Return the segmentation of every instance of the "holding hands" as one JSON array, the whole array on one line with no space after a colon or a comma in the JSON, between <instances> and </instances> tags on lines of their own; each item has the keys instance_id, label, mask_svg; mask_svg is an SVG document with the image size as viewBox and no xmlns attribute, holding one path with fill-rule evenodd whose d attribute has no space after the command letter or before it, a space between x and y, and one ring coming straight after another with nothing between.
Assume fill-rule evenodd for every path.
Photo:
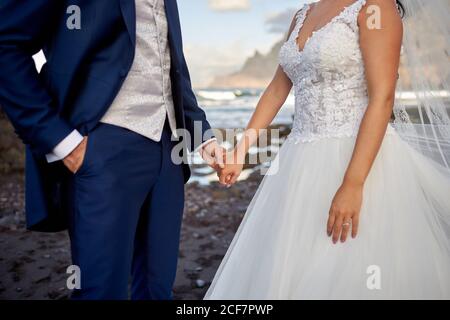
<instances>
[{"instance_id":1,"label":"holding hands","mask_svg":"<svg viewBox=\"0 0 450 320\"><path fill-rule=\"evenodd\" d=\"M199 152L203 160L212 168L217 171L218 171L224 168L224 157L226 150L218 144L215 139L207 143L202 146Z\"/></svg>"},{"instance_id":2,"label":"holding hands","mask_svg":"<svg viewBox=\"0 0 450 320\"><path fill-rule=\"evenodd\" d=\"M245 154L239 154L238 149L233 149L225 154L224 161L225 163L224 168L218 171L219 181L221 184L230 187L237 182L237 180L242 172L245 158Z\"/></svg>"},{"instance_id":3,"label":"holding hands","mask_svg":"<svg viewBox=\"0 0 450 320\"><path fill-rule=\"evenodd\" d=\"M245 158L245 153L240 151L236 148L230 151L228 151L219 145L215 140L203 146L200 152L202 157L207 164L216 171L219 178L220 183L229 187L234 184L235 184L243 169L244 162Z\"/></svg>"}]
</instances>

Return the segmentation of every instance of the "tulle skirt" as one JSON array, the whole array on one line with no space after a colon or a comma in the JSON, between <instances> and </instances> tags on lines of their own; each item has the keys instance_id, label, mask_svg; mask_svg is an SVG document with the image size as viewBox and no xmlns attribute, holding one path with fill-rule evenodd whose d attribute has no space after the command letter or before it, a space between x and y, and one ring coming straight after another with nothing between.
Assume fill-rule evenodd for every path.
<instances>
[{"instance_id":1,"label":"tulle skirt","mask_svg":"<svg viewBox=\"0 0 450 320\"><path fill-rule=\"evenodd\" d=\"M241 225L204 299L450 299L450 176L447 170L417 152L401 139L394 131L387 135L364 187L364 198L361 212L358 238L334 245L326 233L326 226L330 204L342 180L353 151L356 138L333 138L307 143L295 143L289 140L283 145L274 163L263 181L249 207Z\"/></svg>"}]
</instances>

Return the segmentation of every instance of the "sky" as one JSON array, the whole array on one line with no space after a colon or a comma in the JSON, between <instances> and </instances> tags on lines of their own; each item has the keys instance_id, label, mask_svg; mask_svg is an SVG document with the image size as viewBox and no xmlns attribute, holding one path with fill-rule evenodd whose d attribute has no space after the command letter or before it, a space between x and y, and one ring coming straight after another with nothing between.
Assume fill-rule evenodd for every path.
<instances>
[{"instance_id":1,"label":"sky","mask_svg":"<svg viewBox=\"0 0 450 320\"><path fill-rule=\"evenodd\" d=\"M178 0L184 43L184 50L191 74L193 85L197 87L207 86L216 75L225 75L238 70L249 56L253 55L256 50L266 54L273 45L284 36L288 29L294 14L306 1L302 0Z\"/></svg>"},{"instance_id":2,"label":"sky","mask_svg":"<svg viewBox=\"0 0 450 320\"><path fill-rule=\"evenodd\" d=\"M296 11L302 7L305 2L309 2L313 0L177 0L178 4L183 36L184 50L192 78L193 86L197 88L206 87L217 75L225 75L239 70L247 58L253 55L257 49L260 53L267 53L273 45L285 35ZM34 57L39 70L45 59L42 52Z\"/></svg>"}]
</instances>

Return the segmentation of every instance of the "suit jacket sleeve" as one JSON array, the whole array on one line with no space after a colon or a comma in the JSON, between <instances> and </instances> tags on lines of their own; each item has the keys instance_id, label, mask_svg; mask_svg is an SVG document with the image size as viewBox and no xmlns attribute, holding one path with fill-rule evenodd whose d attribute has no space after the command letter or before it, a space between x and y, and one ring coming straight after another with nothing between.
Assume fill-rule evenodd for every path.
<instances>
[{"instance_id":1,"label":"suit jacket sleeve","mask_svg":"<svg viewBox=\"0 0 450 320\"><path fill-rule=\"evenodd\" d=\"M191 136L190 150L193 151L204 142L214 137L213 136L210 125L203 110L199 106L192 88L190 76L184 55L183 54L181 73L183 84L183 100L186 128L189 132Z\"/></svg>"},{"instance_id":2,"label":"suit jacket sleeve","mask_svg":"<svg viewBox=\"0 0 450 320\"><path fill-rule=\"evenodd\" d=\"M39 52L47 41L46 37L53 32L58 14L61 14L61 5L64 1L52 0L35 0L31 1L1 0L0 5L0 104L10 119L17 133L24 143L29 145L36 152L43 155L52 151L54 147L74 130L71 126L60 117L50 95L42 82L36 69L32 57L35 53Z\"/></svg>"}]
</instances>

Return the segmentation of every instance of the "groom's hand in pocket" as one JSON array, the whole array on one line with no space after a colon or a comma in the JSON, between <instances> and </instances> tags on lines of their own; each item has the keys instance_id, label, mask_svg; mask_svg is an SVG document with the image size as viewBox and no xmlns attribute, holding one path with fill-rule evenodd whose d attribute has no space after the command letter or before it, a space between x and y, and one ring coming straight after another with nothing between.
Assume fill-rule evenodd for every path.
<instances>
[{"instance_id":1,"label":"groom's hand in pocket","mask_svg":"<svg viewBox=\"0 0 450 320\"><path fill-rule=\"evenodd\" d=\"M63 160L64 165L74 174L77 172L83 163L86 151L87 141L88 137L84 137L81 143L67 156Z\"/></svg>"}]
</instances>

